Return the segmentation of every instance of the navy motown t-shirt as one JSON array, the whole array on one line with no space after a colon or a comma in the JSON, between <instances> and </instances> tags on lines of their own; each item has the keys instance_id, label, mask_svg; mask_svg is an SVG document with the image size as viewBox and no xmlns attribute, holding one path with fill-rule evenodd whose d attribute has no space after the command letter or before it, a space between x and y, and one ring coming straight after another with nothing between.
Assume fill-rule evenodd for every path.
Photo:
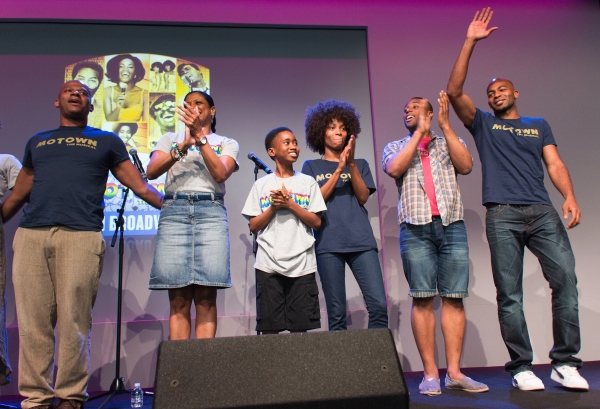
<instances>
[{"instance_id":1,"label":"navy motown t-shirt","mask_svg":"<svg viewBox=\"0 0 600 409\"><path fill-rule=\"evenodd\" d=\"M544 185L544 171L542 161L543 148L548 145L556 145L550 126L543 118L522 117L518 119L500 119L491 114L477 108L475 117L472 125L468 130L473 135L482 165L482 184L483 204L489 203L512 204L544 204L551 205L548 193Z\"/></svg>"},{"instance_id":2,"label":"navy motown t-shirt","mask_svg":"<svg viewBox=\"0 0 600 409\"><path fill-rule=\"evenodd\" d=\"M34 180L29 203L25 208L19 226L26 228L49 226L66 226L77 230L94 231L101 231L103 227L104 194L109 170L129 157L123 141L115 134L90 127L61 127L57 129L42 132L33 136L27 143L23 160L23 166L34 170Z\"/></svg>"},{"instance_id":3,"label":"navy motown t-shirt","mask_svg":"<svg viewBox=\"0 0 600 409\"><path fill-rule=\"evenodd\" d=\"M319 231L315 232L316 240L315 246L317 254L337 252L344 253L371 250L377 250L377 246L369 220L367 210L359 204L352 188L349 167L346 167L338 181L332 194L326 202L327 210L323 213L321 226ZM322 159L306 161L302 168L302 173L313 176L321 188L327 181L338 167L338 162L327 161ZM363 159L356 159L355 161L363 179L371 194L377 190L367 161Z\"/></svg>"}]
</instances>

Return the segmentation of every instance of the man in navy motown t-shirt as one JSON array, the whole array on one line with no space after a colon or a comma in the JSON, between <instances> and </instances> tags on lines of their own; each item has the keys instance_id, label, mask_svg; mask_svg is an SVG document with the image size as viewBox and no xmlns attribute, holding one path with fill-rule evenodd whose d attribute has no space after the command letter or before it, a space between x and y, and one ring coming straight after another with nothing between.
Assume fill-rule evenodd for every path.
<instances>
[{"instance_id":1,"label":"man in navy motown t-shirt","mask_svg":"<svg viewBox=\"0 0 600 409\"><path fill-rule=\"evenodd\" d=\"M551 379L568 388L589 389L588 382L577 372L583 363L576 355L580 349L580 334L574 257L566 230L545 189L543 162L553 183L565 199L562 209L565 220L570 212L572 217L567 227L571 228L579 224L581 215L575 198L569 173L558 152L549 124L542 118L523 117L518 114L516 102L519 94L510 80L499 78L492 79L487 89L488 103L495 115L477 109L470 98L463 91L470 57L477 42L488 37L497 27L487 28L493 13L487 8L476 14L468 29L466 40L455 64L448 83L448 96L458 116L474 137L482 165L483 181L483 204L486 208L486 232L491 253L493 277L497 291L498 311L501 333L511 359L504 367L513 376L513 385L521 390L544 390L544 384L532 371L533 354L523 310L523 258L525 245L537 257L552 291L553 332L554 344L549 355L552 361Z\"/></svg>"},{"instance_id":2,"label":"man in navy motown t-shirt","mask_svg":"<svg viewBox=\"0 0 600 409\"><path fill-rule=\"evenodd\" d=\"M25 209L14 239L13 279L20 339L19 374L19 393L25 397L21 408L82 408L87 398L87 384L89 380L91 312L98 288L105 248L102 236L103 220L103 199L109 170L124 185L130 187L136 195L159 209L163 196L144 180L129 160L124 143L116 135L87 126L88 115L93 109L90 99L91 92L84 83L75 80L64 83L54 104L60 113L60 128L35 134L27 143L21 171L18 176L12 193L0 209L3 221L9 220L29 197L29 204ZM58 350L56 378L53 382L55 345L54 331L57 324L60 337ZM55 397L59 399L55 406L51 406Z\"/></svg>"}]
</instances>

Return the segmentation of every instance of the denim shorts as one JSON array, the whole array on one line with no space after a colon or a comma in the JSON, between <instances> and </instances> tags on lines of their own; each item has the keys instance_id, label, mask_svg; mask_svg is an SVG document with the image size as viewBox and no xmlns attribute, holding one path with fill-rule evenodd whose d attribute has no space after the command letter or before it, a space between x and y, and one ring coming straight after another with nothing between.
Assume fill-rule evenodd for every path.
<instances>
[{"instance_id":1,"label":"denim shorts","mask_svg":"<svg viewBox=\"0 0 600 409\"><path fill-rule=\"evenodd\" d=\"M224 288L231 287L230 266L230 251L227 215L223 200L173 199L164 200L159 222L154 258L150 276L149 289L161 289L182 288L193 284L207 286Z\"/></svg>"},{"instance_id":2,"label":"denim shorts","mask_svg":"<svg viewBox=\"0 0 600 409\"><path fill-rule=\"evenodd\" d=\"M417 225L402 223L400 227L400 248L404 272L410 287L409 295L412 297L423 298L435 296L437 291L441 297L458 298L468 297L469 268L468 259L468 246L466 229L462 219L444 227L440 217L435 217L432 222L424 225Z\"/></svg>"}]
</instances>

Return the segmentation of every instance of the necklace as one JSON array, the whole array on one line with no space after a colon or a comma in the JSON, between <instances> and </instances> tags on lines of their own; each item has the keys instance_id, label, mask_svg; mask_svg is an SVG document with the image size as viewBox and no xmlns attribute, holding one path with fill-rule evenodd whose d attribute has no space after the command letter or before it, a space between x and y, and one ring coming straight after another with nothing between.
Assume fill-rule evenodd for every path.
<instances>
[{"instance_id":1,"label":"necklace","mask_svg":"<svg viewBox=\"0 0 600 409\"><path fill-rule=\"evenodd\" d=\"M285 180L288 180L288 186L291 181L292 178L296 175L296 171L294 171L293 175L289 177L285 178L279 178L274 172L275 180L277 185L277 189L280 189L282 185L286 188L286 190L290 191L289 187L285 185Z\"/></svg>"}]
</instances>

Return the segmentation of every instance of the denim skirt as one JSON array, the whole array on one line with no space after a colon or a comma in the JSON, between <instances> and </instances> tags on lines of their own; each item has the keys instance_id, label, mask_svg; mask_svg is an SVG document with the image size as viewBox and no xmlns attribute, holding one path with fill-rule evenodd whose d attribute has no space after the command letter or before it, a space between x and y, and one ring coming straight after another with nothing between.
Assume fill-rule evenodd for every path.
<instances>
[{"instance_id":1,"label":"denim skirt","mask_svg":"<svg viewBox=\"0 0 600 409\"><path fill-rule=\"evenodd\" d=\"M154 258L150 276L149 289L161 289L182 288L193 284L207 286L224 288L231 287L230 266L230 250L227 214L223 200L211 200L183 199L165 199L161 212L158 229Z\"/></svg>"}]
</instances>

